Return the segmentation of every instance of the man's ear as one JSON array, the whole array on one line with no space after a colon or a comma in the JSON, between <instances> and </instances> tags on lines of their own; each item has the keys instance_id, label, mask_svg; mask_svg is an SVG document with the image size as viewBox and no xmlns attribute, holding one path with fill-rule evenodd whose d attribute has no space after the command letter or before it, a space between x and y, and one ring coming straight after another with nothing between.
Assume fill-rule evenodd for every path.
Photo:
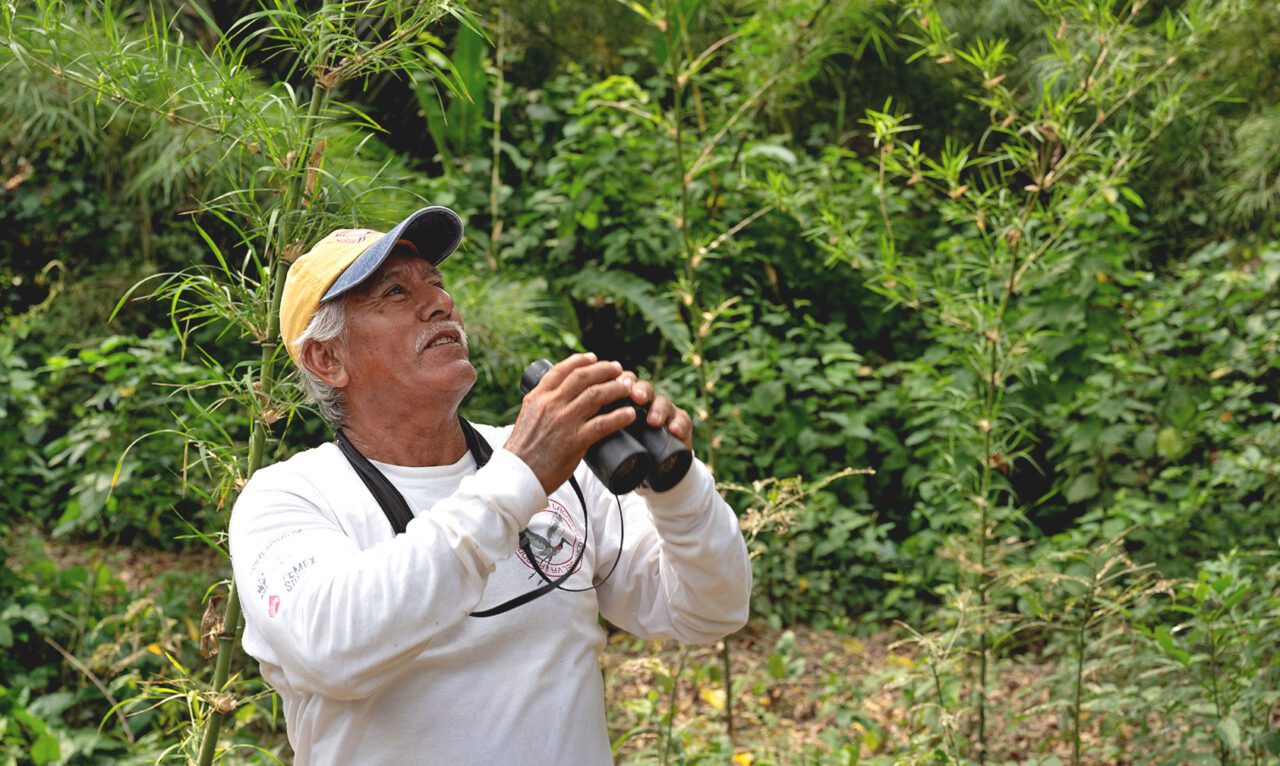
<instances>
[{"instance_id":1,"label":"man's ear","mask_svg":"<svg viewBox=\"0 0 1280 766\"><path fill-rule=\"evenodd\" d=\"M326 341L307 341L300 354L300 361L308 370L326 384L335 388L343 388L348 384L349 378L339 346L341 341L337 339Z\"/></svg>"}]
</instances>

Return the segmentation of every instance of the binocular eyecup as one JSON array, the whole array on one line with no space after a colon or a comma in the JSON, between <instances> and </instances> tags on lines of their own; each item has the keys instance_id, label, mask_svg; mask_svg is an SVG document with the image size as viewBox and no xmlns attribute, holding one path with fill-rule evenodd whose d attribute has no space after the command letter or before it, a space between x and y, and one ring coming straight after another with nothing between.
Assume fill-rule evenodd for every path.
<instances>
[{"instance_id":1,"label":"binocular eyecup","mask_svg":"<svg viewBox=\"0 0 1280 766\"><path fill-rule=\"evenodd\" d=\"M636 405L628 399L623 399L601 408L599 415L624 407L633 407L636 411L636 418L630 425L601 439L588 449L585 459L591 469L606 487L616 495L631 492L647 480L649 488L662 493L675 486L686 474L692 463L692 453L664 427L652 427L647 424L647 408ZM520 383L522 393L527 394L539 383L543 376L553 365L549 360L539 359L530 364L525 370Z\"/></svg>"}]
</instances>

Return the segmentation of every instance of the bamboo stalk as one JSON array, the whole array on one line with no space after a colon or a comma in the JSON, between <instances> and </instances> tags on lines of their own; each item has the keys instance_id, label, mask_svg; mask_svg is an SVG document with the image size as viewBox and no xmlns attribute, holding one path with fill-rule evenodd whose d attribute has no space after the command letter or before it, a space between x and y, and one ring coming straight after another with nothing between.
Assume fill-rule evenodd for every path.
<instances>
[{"instance_id":1,"label":"bamboo stalk","mask_svg":"<svg viewBox=\"0 0 1280 766\"><path fill-rule=\"evenodd\" d=\"M299 155L302 171L289 181L285 194L278 241L273 254L272 295L267 322L267 339L263 345L259 378L264 395L271 389L275 381L274 367L279 336L279 311L282 299L284 280L289 265L282 256L290 243L289 211L303 203L300 192L303 186L314 139L316 120L329 91L317 82L312 91L301 149ZM234 699L228 699L222 692L230 675L231 658L242 629L242 613L235 581L231 578L222 630L218 638L218 653L211 687L218 696L213 710L209 715L197 762L198 766L212 766L222 726L228 715L235 710ZM251 437L246 479L252 476L264 461L268 425L259 417L254 425Z\"/></svg>"},{"instance_id":2,"label":"bamboo stalk","mask_svg":"<svg viewBox=\"0 0 1280 766\"><path fill-rule=\"evenodd\" d=\"M488 258L489 267L493 272L498 270L498 256L503 229L499 208L498 192L501 181L500 171L501 125L504 85L505 23L505 13L499 12L497 20L498 28L495 62L497 72L494 92L492 112L493 129L491 145L490 209L491 231Z\"/></svg>"}]
</instances>

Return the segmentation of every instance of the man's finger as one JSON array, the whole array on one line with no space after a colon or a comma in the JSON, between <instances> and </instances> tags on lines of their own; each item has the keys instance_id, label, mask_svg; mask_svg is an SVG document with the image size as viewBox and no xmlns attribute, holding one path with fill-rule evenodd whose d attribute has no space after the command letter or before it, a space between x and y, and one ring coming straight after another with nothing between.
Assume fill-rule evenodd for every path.
<instances>
[{"instance_id":1,"label":"man's finger","mask_svg":"<svg viewBox=\"0 0 1280 766\"><path fill-rule=\"evenodd\" d=\"M629 383L614 379L590 386L579 394L573 401L573 408L584 418L589 417L604 406L626 399Z\"/></svg>"},{"instance_id":2,"label":"man's finger","mask_svg":"<svg viewBox=\"0 0 1280 766\"><path fill-rule=\"evenodd\" d=\"M595 353L587 352L572 355L554 365L543 376L537 387L558 388L570 374L579 368L598 362Z\"/></svg>"},{"instance_id":3,"label":"man's finger","mask_svg":"<svg viewBox=\"0 0 1280 766\"><path fill-rule=\"evenodd\" d=\"M615 410L594 417L587 421L581 433L586 439L588 444L593 444L608 435L620 430L630 424L636 416L636 411L631 407L622 407Z\"/></svg>"},{"instance_id":4,"label":"man's finger","mask_svg":"<svg viewBox=\"0 0 1280 766\"><path fill-rule=\"evenodd\" d=\"M617 362L607 361L599 361L572 370L557 388L557 392L563 397L562 401L571 401L575 399L592 386L603 383L616 381L622 368Z\"/></svg>"},{"instance_id":5,"label":"man's finger","mask_svg":"<svg viewBox=\"0 0 1280 766\"><path fill-rule=\"evenodd\" d=\"M692 438L693 424L691 416L684 410L675 405L670 399L664 396L657 396L648 409L647 425L656 428L665 428L676 438L683 442L687 447L692 448Z\"/></svg>"},{"instance_id":6,"label":"man's finger","mask_svg":"<svg viewBox=\"0 0 1280 766\"><path fill-rule=\"evenodd\" d=\"M682 409L677 409L675 415L671 418L667 424L668 431L675 437L684 443L687 447L692 448L692 435L693 425L691 416Z\"/></svg>"},{"instance_id":7,"label":"man's finger","mask_svg":"<svg viewBox=\"0 0 1280 766\"><path fill-rule=\"evenodd\" d=\"M650 382L642 380L637 380L631 391L631 399L640 405L645 406L655 400L655 392L653 386Z\"/></svg>"},{"instance_id":8,"label":"man's finger","mask_svg":"<svg viewBox=\"0 0 1280 766\"><path fill-rule=\"evenodd\" d=\"M659 427L668 424L678 409L670 399L664 396L657 396L653 401L648 410L647 424L654 427Z\"/></svg>"}]
</instances>

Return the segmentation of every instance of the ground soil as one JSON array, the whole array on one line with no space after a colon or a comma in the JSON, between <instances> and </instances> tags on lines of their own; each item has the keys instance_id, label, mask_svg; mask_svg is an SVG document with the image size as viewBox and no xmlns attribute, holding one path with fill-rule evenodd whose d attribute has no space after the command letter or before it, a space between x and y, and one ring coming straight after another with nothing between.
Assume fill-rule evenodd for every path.
<instances>
[{"instance_id":1,"label":"ground soil","mask_svg":"<svg viewBox=\"0 0 1280 766\"><path fill-rule=\"evenodd\" d=\"M947 748L943 732L951 728L957 746L965 749L976 722L969 716L939 709L927 668L901 628L891 628L860 636L796 626L783 631L755 622L728 640L734 681L734 751L782 763L806 763L813 756L852 742L863 759L876 754L903 753L926 730L934 733L939 751ZM718 692L724 688L718 678L713 682L696 670L722 666L721 647L683 648L673 642L642 642L617 636L604 660L614 730L624 731L641 724L640 716L615 703L643 699L654 689L662 689L662 713L670 711L669 676L681 664L686 669L676 693L677 707L672 730L697 739L724 736L727 723ZM1044 705L1048 690L1040 683L1051 666L1025 657L1016 662L1001 663L989 696L987 727L991 762L1019 763L1056 757L1069 764L1072 748L1060 725L1062 716ZM627 740L620 754L651 752L662 747L660 724ZM769 657L793 641L782 679L769 672ZM1081 750L1090 753L1092 733L1086 731Z\"/></svg>"}]
</instances>

